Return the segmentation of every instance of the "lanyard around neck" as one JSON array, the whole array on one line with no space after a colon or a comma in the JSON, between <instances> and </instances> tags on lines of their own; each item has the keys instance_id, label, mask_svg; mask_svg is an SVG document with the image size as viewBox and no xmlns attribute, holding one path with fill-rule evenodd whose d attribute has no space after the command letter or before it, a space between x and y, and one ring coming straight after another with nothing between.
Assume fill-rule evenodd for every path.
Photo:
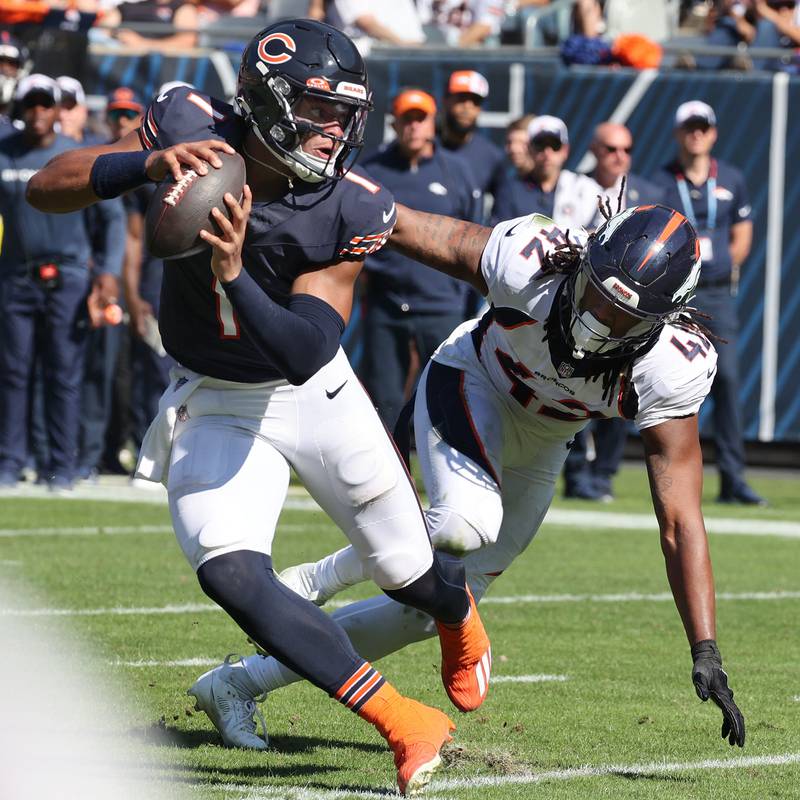
<instances>
[{"instance_id":1,"label":"lanyard around neck","mask_svg":"<svg viewBox=\"0 0 800 800\"><path fill-rule=\"evenodd\" d=\"M705 228L710 231L715 229L717 212L717 198L716 194L717 180L717 161L711 158L708 178L706 182L707 192L707 220ZM698 227L690 194L685 176L682 172L678 172L675 177L685 216L689 219L694 227Z\"/></svg>"}]
</instances>

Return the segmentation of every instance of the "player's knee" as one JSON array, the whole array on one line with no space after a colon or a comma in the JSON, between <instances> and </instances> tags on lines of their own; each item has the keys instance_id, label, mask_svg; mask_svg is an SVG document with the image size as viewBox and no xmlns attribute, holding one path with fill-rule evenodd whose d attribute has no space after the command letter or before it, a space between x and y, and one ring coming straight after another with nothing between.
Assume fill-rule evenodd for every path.
<instances>
[{"instance_id":1,"label":"player's knee","mask_svg":"<svg viewBox=\"0 0 800 800\"><path fill-rule=\"evenodd\" d=\"M431 541L436 549L456 555L463 555L496 542L502 521L502 506L498 497L497 502L488 501L473 509L466 514L444 505L434 506L426 512L426 520Z\"/></svg>"},{"instance_id":2,"label":"player's knee","mask_svg":"<svg viewBox=\"0 0 800 800\"><path fill-rule=\"evenodd\" d=\"M402 588L413 582L428 570L433 562L433 554L429 546L417 547L413 548L407 545L400 544L394 547L388 547L365 560L365 573L383 590L394 590Z\"/></svg>"},{"instance_id":3,"label":"player's knee","mask_svg":"<svg viewBox=\"0 0 800 800\"><path fill-rule=\"evenodd\" d=\"M199 567L197 576L204 593L230 613L240 610L247 610L248 598L261 594L272 586L274 576L271 558L264 554L251 551L241 550L219 555L208 560Z\"/></svg>"}]
</instances>

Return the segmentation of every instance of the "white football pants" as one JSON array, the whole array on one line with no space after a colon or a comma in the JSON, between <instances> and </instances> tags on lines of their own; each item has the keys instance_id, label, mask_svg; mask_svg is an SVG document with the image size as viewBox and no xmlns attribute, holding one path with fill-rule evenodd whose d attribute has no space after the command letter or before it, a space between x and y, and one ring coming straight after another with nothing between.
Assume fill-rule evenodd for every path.
<instances>
[{"instance_id":1,"label":"white football pants","mask_svg":"<svg viewBox=\"0 0 800 800\"><path fill-rule=\"evenodd\" d=\"M468 585L479 602L492 582L526 549L538 530L552 500L557 479L566 457L568 438L545 435L536 420L526 425L526 415L514 413L513 400L501 397L479 370L465 374L464 391L473 427L496 474L501 477L501 488L483 468L443 441L432 428L425 401L429 367L420 378L415 408L415 431L417 450L431 507L426 514L434 543L437 539L437 524L443 522L454 530L469 528L486 537L487 544L464 556ZM409 644L437 635L433 620L424 614L381 595L340 608L332 615L347 632L356 650L367 660L374 661ZM253 657L245 659L246 669L265 692L300 679L293 672L272 658Z\"/></svg>"},{"instance_id":2,"label":"white football pants","mask_svg":"<svg viewBox=\"0 0 800 800\"><path fill-rule=\"evenodd\" d=\"M284 381L252 385L205 378L181 407L174 430L167 487L174 527L180 545L195 570L212 557L243 549L270 554L273 535L287 491L291 466L319 505L345 533L363 563L365 574L386 590L407 586L432 566L432 550L416 492L390 438L341 348L335 357L303 386L293 386ZM174 380L166 392L175 391Z\"/></svg>"}]
</instances>

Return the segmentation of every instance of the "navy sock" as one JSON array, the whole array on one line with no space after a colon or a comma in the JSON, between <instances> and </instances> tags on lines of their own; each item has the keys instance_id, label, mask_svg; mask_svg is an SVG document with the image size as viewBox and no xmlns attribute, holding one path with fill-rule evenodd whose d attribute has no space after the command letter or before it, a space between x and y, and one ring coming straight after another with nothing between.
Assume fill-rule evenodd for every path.
<instances>
[{"instance_id":1,"label":"navy sock","mask_svg":"<svg viewBox=\"0 0 800 800\"><path fill-rule=\"evenodd\" d=\"M386 595L399 602L425 612L438 621L447 624L457 624L465 618L469 609L469 600L465 587L465 568L461 559L439 551L434 551L434 561L430 569L419 578L407 586L396 590L384 590Z\"/></svg>"},{"instance_id":2,"label":"navy sock","mask_svg":"<svg viewBox=\"0 0 800 800\"><path fill-rule=\"evenodd\" d=\"M198 579L204 592L227 612L253 641L294 671L332 696L367 663L355 651L343 629L327 614L283 585L274 574L271 557L258 552L243 550L217 556L204 563L197 572Z\"/></svg>"}]
</instances>

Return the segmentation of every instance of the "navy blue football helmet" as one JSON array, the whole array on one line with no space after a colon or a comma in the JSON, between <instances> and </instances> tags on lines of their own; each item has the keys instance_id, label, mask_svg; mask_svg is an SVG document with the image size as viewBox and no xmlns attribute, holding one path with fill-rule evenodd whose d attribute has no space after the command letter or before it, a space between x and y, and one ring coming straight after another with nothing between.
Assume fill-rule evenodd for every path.
<instances>
[{"instance_id":1,"label":"navy blue football helmet","mask_svg":"<svg viewBox=\"0 0 800 800\"><path fill-rule=\"evenodd\" d=\"M366 65L352 41L340 31L326 24L306 19L279 21L261 30L245 48L239 70L236 99L238 106L257 137L277 159L303 180L311 182L341 178L350 168L363 144L367 113L372 107ZM321 135L331 140L330 150L325 157L305 152L300 145L308 133ZM332 120L341 124L342 136L326 132L323 126Z\"/></svg>"},{"instance_id":2,"label":"navy blue football helmet","mask_svg":"<svg viewBox=\"0 0 800 800\"><path fill-rule=\"evenodd\" d=\"M631 356L654 340L666 323L677 318L686 308L695 291L701 267L699 241L695 230L687 218L675 210L659 205L631 207L611 217L590 237L579 266L570 277L565 287L564 312L561 316L562 333L571 347L573 358L619 358ZM624 336L612 336L610 329L585 308L584 297L590 285L603 299L635 320Z\"/></svg>"}]
</instances>

